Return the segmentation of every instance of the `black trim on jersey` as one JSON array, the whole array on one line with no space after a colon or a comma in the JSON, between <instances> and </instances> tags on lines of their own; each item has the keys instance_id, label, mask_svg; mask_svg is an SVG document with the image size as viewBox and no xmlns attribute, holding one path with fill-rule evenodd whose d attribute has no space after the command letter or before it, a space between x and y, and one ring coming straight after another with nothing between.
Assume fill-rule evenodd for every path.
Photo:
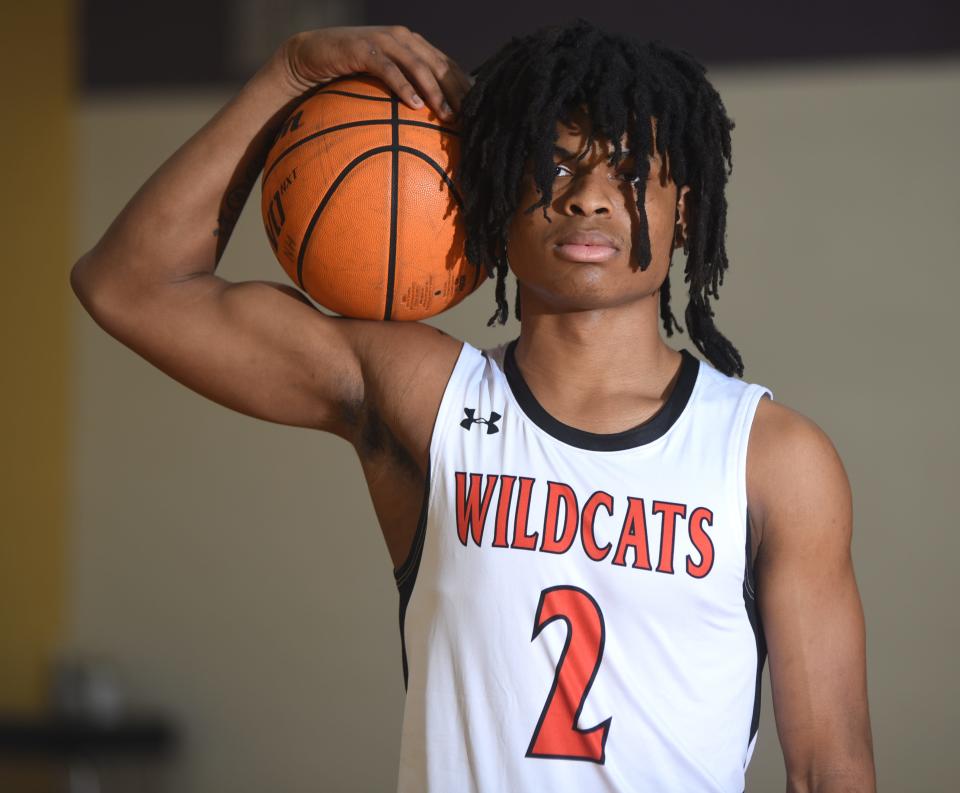
<instances>
[{"instance_id":1,"label":"black trim on jersey","mask_svg":"<svg viewBox=\"0 0 960 793\"><path fill-rule=\"evenodd\" d=\"M525 381L516 363L514 349L519 339L513 339L506 348L504 359L504 371L513 395L527 416L542 429L552 436L572 446L595 451L615 451L637 447L655 441L666 433L679 417L688 403L699 372L700 361L685 349L680 350L682 359L679 375L675 386L658 412L641 424L618 433L595 433L579 429L563 423L555 418L538 402Z\"/></svg>"},{"instance_id":2,"label":"black trim on jersey","mask_svg":"<svg viewBox=\"0 0 960 793\"><path fill-rule=\"evenodd\" d=\"M426 532L430 487L430 462L428 453L427 471L420 516L411 547L406 558L402 564L393 571L400 597L399 604L399 623L401 639L404 688L406 692L408 677L408 665L406 652L404 626L406 609L410 599L419 568Z\"/></svg>"},{"instance_id":3,"label":"black trim on jersey","mask_svg":"<svg viewBox=\"0 0 960 793\"><path fill-rule=\"evenodd\" d=\"M746 612L755 636L757 652L757 667L755 687L755 696L748 743L758 731L761 702L761 687L762 671L766 658L767 650L763 628L758 612L752 554L752 549L750 523L748 510L746 525L746 554L743 587L743 596Z\"/></svg>"}]
</instances>

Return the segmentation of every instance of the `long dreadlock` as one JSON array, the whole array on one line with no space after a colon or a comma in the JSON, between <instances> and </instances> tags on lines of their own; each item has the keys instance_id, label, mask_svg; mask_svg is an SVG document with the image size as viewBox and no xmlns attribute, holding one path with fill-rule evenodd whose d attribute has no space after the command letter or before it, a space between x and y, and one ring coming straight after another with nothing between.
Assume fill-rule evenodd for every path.
<instances>
[{"instance_id":1,"label":"long dreadlock","mask_svg":"<svg viewBox=\"0 0 960 793\"><path fill-rule=\"evenodd\" d=\"M723 374L743 376L743 365L739 352L715 327L709 296L717 297L728 262L724 241L727 204L723 189L732 170L730 133L735 124L728 118L719 94L705 77L706 69L686 51L670 49L657 40L644 43L600 30L582 17L566 25L545 27L529 36L514 38L471 73L477 78L459 110L463 133L457 178L463 199L467 258L497 277L496 294L497 310L486 325L505 324L508 312L505 283L509 268L506 257L508 227L518 205L524 168L530 160L540 200L524 210L527 214L541 206L546 219L554 176L553 145L557 139L556 120L569 122L573 109L585 106L592 124L588 149L597 136L614 143L613 166L622 160L621 138L625 133L629 150L650 153L654 144L649 117L657 118L656 148L662 157L667 151L674 183L691 186L687 197L692 215L684 281L691 283L685 317L691 339L703 355ZM649 268L651 256L645 198L649 159L637 155L631 174L635 181L640 222L640 270ZM670 308L669 272L660 289L660 314L667 336L682 330ZM515 301L515 318L520 319L519 287Z\"/></svg>"}]
</instances>

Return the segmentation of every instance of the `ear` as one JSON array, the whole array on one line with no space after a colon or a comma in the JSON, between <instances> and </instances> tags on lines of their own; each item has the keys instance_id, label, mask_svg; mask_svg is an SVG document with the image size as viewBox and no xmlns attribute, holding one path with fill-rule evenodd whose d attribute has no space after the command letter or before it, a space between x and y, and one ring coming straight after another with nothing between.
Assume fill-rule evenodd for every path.
<instances>
[{"instance_id":1,"label":"ear","mask_svg":"<svg viewBox=\"0 0 960 793\"><path fill-rule=\"evenodd\" d=\"M685 230L690 221L686 197L690 190L689 185L683 185L678 189L677 205L680 221Z\"/></svg>"},{"instance_id":2,"label":"ear","mask_svg":"<svg viewBox=\"0 0 960 793\"><path fill-rule=\"evenodd\" d=\"M683 185L677 192L677 207L674 215L673 238L673 246L670 251L674 251L678 248L683 248L683 252L686 253L690 237L689 227L690 215L690 205L687 201L687 195L690 191L689 185Z\"/></svg>"}]
</instances>

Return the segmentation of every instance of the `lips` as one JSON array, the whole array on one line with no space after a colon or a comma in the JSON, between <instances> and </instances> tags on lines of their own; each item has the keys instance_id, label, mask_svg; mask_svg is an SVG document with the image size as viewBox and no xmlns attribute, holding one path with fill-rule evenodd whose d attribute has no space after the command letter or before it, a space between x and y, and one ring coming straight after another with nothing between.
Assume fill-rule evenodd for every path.
<instances>
[{"instance_id":1,"label":"lips","mask_svg":"<svg viewBox=\"0 0 960 793\"><path fill-rule=\"evenodd\" d=\"M560 257L571 261L584 262L591 262L604 261L613 257L619 252L619 245L609 236L596 230L581 230L563 235L555 242L555 253Z\"/></svg>"},{"instance_id":2,"label":"lips","mask_svg":"<svg viewBox=\"0 0 960 793\"><path fill-rule=\"evenodd\" d=\"M581 230L561 236L557 241L556 245L565 245L604 246L619 249L617 243L609 236L601 232L594 230Z\"/></svg>"}]
</instances>

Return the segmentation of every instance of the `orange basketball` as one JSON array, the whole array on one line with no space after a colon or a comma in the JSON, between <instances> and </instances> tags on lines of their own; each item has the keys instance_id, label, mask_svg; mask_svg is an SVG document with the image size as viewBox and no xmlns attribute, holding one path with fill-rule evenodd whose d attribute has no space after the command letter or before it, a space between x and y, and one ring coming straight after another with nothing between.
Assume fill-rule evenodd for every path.
<instances>
[{"instance_id":1,"label":"orange basketball","mask_svg":"<svg viewBox=\"0 0 960 793\"><path fill-rule=\"evenodd\" d=\"M464 250L465 230L453 176L459 154L458 127L443 121L426 106L417 111L404 104L381 80L359 73L321 85L296 108L280 129L266 160L262 180L262 214L270 244L288 276L321 305L341 315L357 318L391 320L418 320L439 314L471 294L487 278L484 268L468 263Z\"/></svg>"}]
</instances>

